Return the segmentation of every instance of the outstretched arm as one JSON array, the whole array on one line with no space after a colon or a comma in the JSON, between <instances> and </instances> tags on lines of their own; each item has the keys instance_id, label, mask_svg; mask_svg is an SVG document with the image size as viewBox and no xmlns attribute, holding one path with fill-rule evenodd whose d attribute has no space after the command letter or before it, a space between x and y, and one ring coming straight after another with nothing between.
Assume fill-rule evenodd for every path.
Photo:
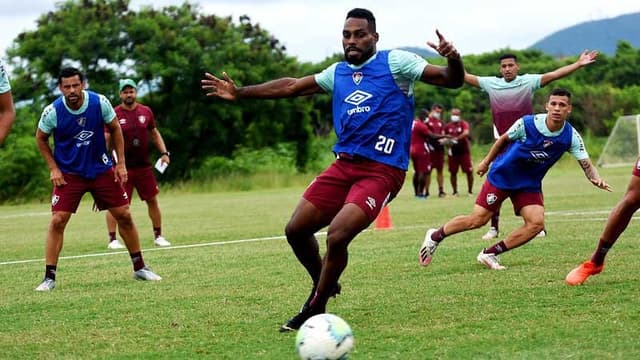
<instances>
[{"instance_id":1,"label":"outstretched arm","mask_svg":"<svg viewBox=\"0 0 640 360\"><path fill-rule=\"evenodd\" d=\"M612 190L609 184L607 184L605 180L600 177L595 167L592 163L589 158L585 158L587 159L578 160L579 163L584 172L585 175L590 182L595 186L601 189L611 192Z\"/></svg>"},{"instance_id":2,"label":"outstretched arm","mask_svg":"<svg viewBox=\"0 0 640 360\"><path fill-rule=\"evenodd\" d=\"M559 79L568 75L572 73L582 67L595 62L599 52L595 50L591 51L585 50L580 56L578 60L573 63L559 68L553 71L543 74L541 80L541 86L544 86L549 83L555 80Z\"/></svg>"},{"instance_id":3,"label":"outstretched arm","mask_svg":"<svg viewBox=\"0 0 640 360\"><path fill-rule=\"evenodd\" d=\"M324 90L317 84L313 75L306 76L301 78L282 78L255 85L237 87L234 81L230 78L226 72L222 72L223 80L207 72L204 79L201 80L201 87L205 91L207 96L215 96L227 100L236 100L242 98L251 98L272 99L292 97L324 92Z\"/></svg>"},{"instance_id":4,"label":"outstretched arm","mask_svg":"<svg viewBox=\"0 0 640 360\"><path fill-rule=\"evenodd\" d=\"M479 83L478 76L468 73L465 69L464 82L475 87L480 87Z\"/></svg>"},{"instance_id":5,"label":"outstretched arm","mask_svg":"<svg viewBox=\"0 0 640 360\"><path fill-rule=\"evenodd\" d=\"M443 66L427 65L423 71L421 78L421 81L431 84L451 88L460 88L464 83L464 74L465 72L462 59L452 42L446 40L442 34L436 29L436 33L439 39L439 43L427 42L428 45L435 50L442 56L447 58L447 66Z\"/></svg>"}]
</instances>

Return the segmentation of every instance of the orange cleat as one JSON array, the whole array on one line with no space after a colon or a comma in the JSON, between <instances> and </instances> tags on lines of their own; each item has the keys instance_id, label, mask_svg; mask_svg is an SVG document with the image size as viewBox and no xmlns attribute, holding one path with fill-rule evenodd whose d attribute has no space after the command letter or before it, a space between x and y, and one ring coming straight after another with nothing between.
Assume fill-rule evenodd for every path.
<instances>
[{"instance_id":1,"label":"orange cleat","mask_svg":"<svg viewBox=\"0 0 640 360\"><path fill-rule=\"evenodd\" d=\"M579 266L574 269L568 273L565 280L568 285L580 285L589 278L587 277L598 274L603 270L605 264L599 265L594 264L591 260L587 260Z\"/></svg>"}]
</instances>

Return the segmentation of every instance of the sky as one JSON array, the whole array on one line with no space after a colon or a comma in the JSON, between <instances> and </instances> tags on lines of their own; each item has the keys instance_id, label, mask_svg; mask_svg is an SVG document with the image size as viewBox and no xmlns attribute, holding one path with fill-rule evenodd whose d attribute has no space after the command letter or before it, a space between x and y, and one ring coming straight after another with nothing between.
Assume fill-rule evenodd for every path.
<instances>
[{"instance_id":1,"label":"sky","mask_svg":"<svg viewBox=\"0 0 640 360\"><path fill-rule=\"evenodd\" d=\"M380 36L377 49L387 49L405 46L427 47L426 41L437 41L434 29L439 29L442 34L455 45L461 54L479 54L509 47L516 50L524 49L554 32L582 22L612 18L619 15L640 12L640 0L579 0L573 1L551 0L524 1L514 0L452 0L444 1L408 0L403 1L383 0L352 1L346 0L194 0L190 3L199 4L202 13L233 17L235 22L242 15L248 15L253 23L258 23L286 46L288 54L302 61L318 62L335 53L341 52L341 33L346 13L354 7L363 7L372 11L377 21L377 30ZM6 49L21 31L36 30L36 21L39 16L55 9L56 0L0 0L0 57L4 57ZM134 9L144 6L160 7L183 4L184 0L131 0L130 5Z\"/></svg>"}]
</instances>

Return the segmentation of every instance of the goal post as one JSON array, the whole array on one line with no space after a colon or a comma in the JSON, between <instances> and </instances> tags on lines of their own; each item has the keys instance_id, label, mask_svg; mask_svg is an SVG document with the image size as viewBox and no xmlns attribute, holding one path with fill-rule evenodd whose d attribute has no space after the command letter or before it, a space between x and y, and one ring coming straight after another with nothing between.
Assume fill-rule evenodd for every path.
<instances>
[{"instance_id":1,"label":"goal post","mask_svg":"<svg viewBox=\"0 0 640 360\"><path fill-rule=\"evenodd\" d=\"M626 115L618 118L607 140L600 156L597 162L597 166L602 167L608 167L629 166L634 164L640 153L640 115Z\"/></svg>"}]
</instances>

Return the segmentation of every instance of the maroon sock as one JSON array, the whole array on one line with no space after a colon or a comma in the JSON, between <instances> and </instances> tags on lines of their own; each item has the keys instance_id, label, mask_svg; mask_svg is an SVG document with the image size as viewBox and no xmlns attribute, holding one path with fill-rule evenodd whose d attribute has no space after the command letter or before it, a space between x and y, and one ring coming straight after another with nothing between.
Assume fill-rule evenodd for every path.
<instances>
[{"instance_id":1,"label":"maroon sock","mask_svg":"<svg viewBox=\"0 0 640 360\"><path fill-rule=\"evenodd\" d=\"M446 234L444 232L444 226L442 226L431 235L431 240L436 241L434 242L440 243L446 236Z\"/></svg>"},{"instance_id":2,"label":"maroon sock","mask_svg":"<svg viewBox=\"0 0 640 360\"><path fill-rule=\"evenodd\" d=\"M142 253L143 252L139 251L134 253L130 253L130 255L133 265L134 271L136 271L146 266L145 265L142 255Z\"/></svg>"},{"instance_id":3,"label":"maroon sock","mask_svg":"<svg viewBox=\"0 0 640 360\"><path fill-rule=\"evenodd\" d=\"M498 232L499 226L499 222L500 212L498 211L494 213L491 218L491 227L494 227Z\"/></svg>"},{"instance_id":4,"label":"maroon sock","mask_svg":"<svg viewBox=\"0 0 640 360\"><path fill-rule=\"evenodd\" d=\"M499 241L501 242L496 243L490 247L483 250L484 253L492 253L496 255L500 254L509 250L505 244L504 241Z\"/></svg>"},{"instance_id":5,"label":"maroon sock","mask_svg":"<svg viewBox=\"0 0 640 360\"><path fill-rule=\"evenodd\" d=\"M109 232L109 242L116 240L116 232Z\"/></svg>"},{"instance_id":6,"label":"maroon sock","mask_svg":"<svg viewBox=\"0 0 640 360\"><path fill-rule=\"evenodd\" d=\"M161 236L161 228L159 227L154 227L153 230L155 239L156 238L157 238Z\"/></svg>"},{"instance_id":7,"label":"maroon sock","mask_svg":"<svg viewBox=\"0 0 640 360\"><path fill-rule=\"evenodd\" d=\"M612 245L608 243L605 243L603 239L599 239L598 246L596 250L593 254L591 258L591 260L594 264L598 265L602 265L609 250L611 249Z\"/></svg>"}]
</instances>

